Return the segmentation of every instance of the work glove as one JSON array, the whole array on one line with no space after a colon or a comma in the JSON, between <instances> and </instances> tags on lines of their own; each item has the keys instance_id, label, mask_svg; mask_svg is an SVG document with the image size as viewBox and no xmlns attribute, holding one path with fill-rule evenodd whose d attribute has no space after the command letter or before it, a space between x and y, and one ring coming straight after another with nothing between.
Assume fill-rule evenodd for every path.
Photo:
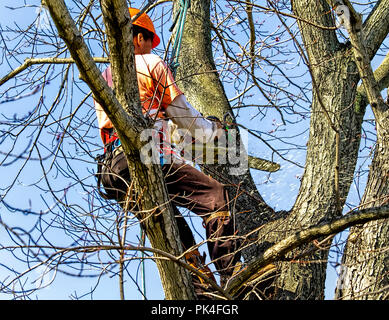
<instances>
[{"instance_id":1,"label":"work glove","mask_svg":"<svg viewBox=\"0 0 389 320\"><path fill-rule=\"evenodd\" d=\"M206 119L215 123L216 123L218 129L219 128L226 130L225 125L223 123L218 117L214 116L207 116Z\"/></svg>"}]
</instances>

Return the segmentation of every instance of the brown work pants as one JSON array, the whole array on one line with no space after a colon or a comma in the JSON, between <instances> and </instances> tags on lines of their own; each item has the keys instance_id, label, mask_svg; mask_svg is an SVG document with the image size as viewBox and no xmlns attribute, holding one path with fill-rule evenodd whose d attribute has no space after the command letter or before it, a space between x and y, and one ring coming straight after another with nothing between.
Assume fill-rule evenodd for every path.
<instances>
[{"instance_id":1,"label":"brown work pants","mask_svg":"<svg viewBox=\"0 0 389 320\"><path fill-rule=\"evenodd\" d=\"M227 277L231 275L235 264L240 258L240 253L235 253L238 243L233 237L235 233L232 217L220 216L213 219L208 219L213 213L218 212L228 211L228 205L225 198L225 191L222 184L193 167L181 162L162 165L162 171L163 171L167 187L177 219L178 226L182 244L185 250L195 245L193 234L177 207L177 206L186 208L203 218L203 224L206 229L207 244L210 256L217 270L223 277ZM110 156L106 158L101 170L101 180L108 198L119 200L125 195L130 177L126 159L123 152L113 152Z\"/></svg>"},{"instance_id":2,"label":"brown work pants","mask_svg":"<svg viewBox=\"0 0 389 320\"><path fill-rule=\"evenodd\" d=\"M228 205L226 201L224 188L222 184L193 167L189 165L181 163L174 163L170 164L165 164L162 168L170 198L176 214L181 240L185 250L196 244L192 232L176 206L183 207L188 209L203 218L203 224L206 230L207 243L210 256L219 274L227 277L231 275L235 264L240 258L240 253L236 252L238 243L236 239L233 220L231 216L222 216L209 220L208 219L212 213L217 212L228 211Z\"/></svg>"}]
</instances>

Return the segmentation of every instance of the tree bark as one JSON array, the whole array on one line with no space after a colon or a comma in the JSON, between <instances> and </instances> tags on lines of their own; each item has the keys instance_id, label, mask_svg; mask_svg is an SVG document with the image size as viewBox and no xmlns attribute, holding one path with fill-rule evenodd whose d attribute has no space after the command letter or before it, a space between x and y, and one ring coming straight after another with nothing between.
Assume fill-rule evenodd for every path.
<instances>
[{"instance_id":1,"label":"tree bark","mask_svg":"<svg viewBox=\"0 0 389 320\"><path fill-rule=\"evenodd\" d=\"M356 85L359 80L355 65L350 56L348 47L340 45L333 30L316 27L299 20L298 22L307 56L307 60L311 73L313 88L313 99L311 109L310 133L307 150L305 169L297 199L285 224L279 226L284 235L297 230L320 223L327 222L339 217L351 184L356 163L360 140L360 136L363 114L356 112L352 106L356 93ZM302 259L294 261L294 257L298 257L308 247L300 247L287 256L292 262L282 263L280 274L276 282L276 299L323 299L328 253L328 249L317 250ZM330 8L325 1L300 1L296 0L292 2L294 14L318 25L331 27L335 24L330 14Z\"/></svg>"},{"instance_id":2,"label":"tree bark","mask_svg":"<svg viewBox=\"0 0 389 320\"><path fill-rule=\"evenodd\" d=\"M326 1L304 1L296 0L291 2L295 16L303 18L298 20L305 51L300 53L306 55L305 60L311 73L313 86L312 112L305 170L296 202L289 214L278 215L278 220L274 220L274 211L266 205L252 184L246 184L248 190L253 190L258 200L255 206L246 218L240 228L241 234L251 231L260 225L265 227L255 235L258 245L245 252L246 261L262 255L268 247L298 230L304 229L320 223L330 222L340 216L353 179L359 148L364 108L359 108L356 89L359 79L358 69L354 61L350 44L341 44L337 39L331 9ZM189 100L206 115L211 114L219 116L230 110L227 99L216 72L212 57L210 34L211 27L209 19L209 1L192 1L184 36L182 57L179 75ZM276 292L275 299L323 299L324 295L328 250L316 250L310 245L304 245L294 250L286 256L287 262L279 263L279 274L276 281ZM386 36L388 25L386 21L387 0L377 2L376 6L380 8L373 11L365 23L366 41L369 45L368 56L372 58ZM248 207L248 200L242 198L242 208ZM306 252L312 252L301 259L293 260ZM382 31L374 37L375 29L379 27ZM382 78L381 87L386 81L386 73ZM212 167L203 167L212 173ZM225 177L224 170L218 169ZM317 26L324 26L330 28L321 28Z\"/></svg>"},{"instance_id":3,"label":"tree bark","mask_svg":"<svg viewBox=\"0 0 389 320\"><path fill-rule=\"evenodd\" d=\"M375 221L362 225L351 227L342 261L341 273L338 282L335 298L340 299L361 300L372 299L377 300L388 299L388 288L389 280L388 276L389 268L389 254L387 249L389 245L388 233L389 231L389 220ZM375 116L377 124L377 141L374 154L364 195L361 202L361 207L366 208L385 205L389 200L389 166L388 162L389 152L388 132L389 124L389 115L388 106L381 110L375 110Z\"/></svg>"}]
</instances>

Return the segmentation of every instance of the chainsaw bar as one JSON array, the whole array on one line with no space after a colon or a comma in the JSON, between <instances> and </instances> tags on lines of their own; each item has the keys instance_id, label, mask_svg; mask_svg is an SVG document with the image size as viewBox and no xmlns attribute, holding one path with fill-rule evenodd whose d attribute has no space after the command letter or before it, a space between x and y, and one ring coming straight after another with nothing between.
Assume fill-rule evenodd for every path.
<instances>
[{"instance_id":1,"label":"chainsaw bar","mask_svg":"<svg viewBox=\"0 0 389 320\"><path fill-rule=\"evenodd\" d=\"M272 161L257 157L248 155L248 166L253 169L269 172L277 172L280 168L280 164ZM195 155L194 162L205 154L208 156L213 152L215 163L217 163L217 154L222 153L226 154L229 150L226 148L195 144L192 144L192 151Z\"/></svg>"}]
</instances>

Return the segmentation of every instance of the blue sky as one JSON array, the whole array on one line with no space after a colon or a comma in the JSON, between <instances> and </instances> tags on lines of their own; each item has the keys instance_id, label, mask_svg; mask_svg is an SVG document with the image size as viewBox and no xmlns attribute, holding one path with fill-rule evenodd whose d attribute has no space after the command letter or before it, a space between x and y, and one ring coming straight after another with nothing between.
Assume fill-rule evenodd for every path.
<instances>
[{"instance_id":1,"label":"blue sky","mask_svg":"<svg viewBox=\"0 0 389 320\"><path fill-rule=\"evenodd\" d=\"M5 199L8 205L20 208L25 208L25 212L13 212L0 204L0 215L3 222L11 226L21 226L26 230L31 230L40 221L34 213L45 213L41 229L48 228L48 241L54 241L57 246L69 246L76 237L79 242L82 237L70 233L64 234L57 229L60 223L72 223L58 218L70 213L66 205L72 208L75 221L74 230L86 223L91 223L95 220L86 217L88 212L101 212L96 209L102 203L94 202L90 205L85 204L91 199L89 193L80 185L75 177L87 185L95 185L93 174L95 167L88 154L96 155L101 150L91 97L80 109L76 107L89 91L85 85L80 84L81 89L76 85L67 89L62 108L55 108L47 118L47 127L42 133L39 140L40 156L34 148L31 158L48 155L56 149L59 155L78 155L70 162L74 167L74 176L66 177L68 163L62 160L51 162L50 158L42 163L38 161L28 161L24 167L21 160L12 164L10 159L0 169L1 176L6 177L1 184L1 193L16 174L20 173L19 178ZM90 256L93 262L89 270L83 272L90 277L70 277L61 273L48 272L44 264L31 271L23 286L33 288L43 283L46 287L34 293L30 298L47 299L65 299L80 297L87 299L119 299L117 272L113 258L105 253L98 252ZM290 163L276 157L276 161L280 162L282 167L280 171L270 175L264 172L252 171L253 176L264 199L277 210L289 210L293 204L299 188L299 183L303 170ZM0 19L2 27L19 25L22 29L35 21L38 14L43 14L39 5L40 1L3 0L0 5ZM278 137L282 137L285 129L277 112L271 109L260 121L255 108L246 108L239 111L238 122L252 129L258 129L270 135L266 136L271 140L273 130L279 131ZM14 83L11 81L0 89L0 107L1 121L5 121L6 117L23 117L34 110L39 94L33 95L12 102L2 103L8 98L1 93ZM156 267L150 258L145 260L147 299L162 299L163 294ZM1 251L0 256L0 281L13 274L13 270L23 271L27 269L26 265L9 252ZM141 299L141 295L131 276L140 284L141 281L139 255L127 266L131 277L127 277L126 299ZM303 146L308 137L309 116L304 121L300 120L286 128L285 136L298 135L298 144ZM50 111L50 105L55 99L62 78L56 77L44 89L45 103L41 105L42 113ZM266 158L272 158L272 151L250 134L247 147L250 154ZM27 147L36 134L36 128L32 126L25 129L11 153L17 154ZM57 144L68 123L66 116L73 112L76 124L72 130L73 136L65 136L59 152L56 148ZM326 297L331 298L335 287L336 275L332 266L328 272L328 278L326 284ZM305 154L305 148L297 148L286 155L288 159L303 165ZM57 199L47 193L47 185L42 177L42 166L48 173L49 181L55 184ZM134 222L128 241L133 244L139 243L139 226ZM2 63L0 67L0 78L11 70L19 65L17 61L11 59L13 64ZM205 234L197 218L189 219L200 233L195 233L197 241L201 241ZM353 185L348 201L352 205L358 205L357 185ZM11 243L9 234L4 228L0 228L0 243ZM110 222L115 216L108 216L102 227L108 232L112 232ZM231 98L236 95L232 84L226 84L227 95ZM78 81L78 73L75 67L70 67L69 75ZM9 10L6 6L21 7L27 2L31 7L20 10ZM4 150L12 150L11 140L7 139L3 144ZM282 148L288 145L272 140L273 145ZM94 124L85 134L85 125L88 121ZM333 263L339 258L335 252L330 257ZM10 295L0 294L0 299L11 299ZM360 162L365 168L368 163L362 157ZM27 94L37 88L28 88L22 94ZM362 187L366 178L365 173L360 179ZM163 55L163 44L157 53ZM264 98L253 97L264 104ZM40 28L46 23L43 15ZM143 1L135 1L135 6L139 6ZM55 212L55 218L50 219L50 214ZM89 142L85 152L81 149ZM275 24L273 29L277 30L276 21L271 21ZM168 40L168 34L165 34L164 41ZM57 72L62 67L57 67L53 73ZM284 138L289 142L295 142L291 139ZM284 65L285 70L292 66ZM56 204L62 202L63 208ZM14 283L17 288L22 284ZM106 270L101 269L101 265L105 266ZM24 56L19 63L23 62Z\"/></svg>"}]
</instances>

